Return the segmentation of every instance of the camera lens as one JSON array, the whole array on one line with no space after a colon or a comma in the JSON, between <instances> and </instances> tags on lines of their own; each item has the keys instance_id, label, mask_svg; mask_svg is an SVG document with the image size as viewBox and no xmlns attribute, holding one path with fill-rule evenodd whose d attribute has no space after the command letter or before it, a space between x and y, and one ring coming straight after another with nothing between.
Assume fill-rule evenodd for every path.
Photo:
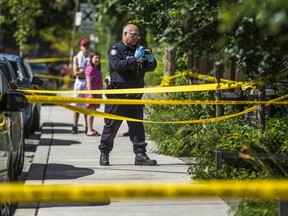
<instances>
[{"instance_id":1,"label":"camera lens","mask_svg":"<svg viewBox=\"0 0 288 216\"><path fill-rule=\"evenodd\" d=\"M151 50L149 49L145 49L144 52L145 55L150 55L151 54Z\"/></svg>"}]
</instances>

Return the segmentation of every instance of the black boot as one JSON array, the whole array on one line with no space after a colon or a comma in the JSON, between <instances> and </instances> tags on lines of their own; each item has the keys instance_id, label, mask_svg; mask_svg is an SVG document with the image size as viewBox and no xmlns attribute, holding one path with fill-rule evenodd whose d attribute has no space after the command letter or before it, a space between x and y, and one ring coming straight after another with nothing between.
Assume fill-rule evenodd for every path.
<instances>
[{"instance_id":1,"label":"black boot","mask_svg":"<svg viewBox=\"0 0 288 216\"><path fill-rule=\"evenodd\" d=\"M78 127L77 126L73 126L72 129L71 133L73 134L77 134L78 132Z\"/></svg>"},{"instance_id":2,"label":"black boot","mask_svg":"<svg viewBox=\"0 0 288 216\"><path fill-rule=\"evenodd\" d=\"M137 154L135 158L135 165L146 165L150 166L157 165L157 161L156 160L152 160L144 153L139 153L141 154Z\"/></svg>"},{"instance_id":3,"label":"black boot","mask_svg":"<svg viewBox=\"0 0 288 216\"><path fill-rule=\"evenodd\" d=\"M123 132L123 136L129 136L129 131L128 131L124 133Z\"/></svg>"},{"instance_id":4,"label":"black boot","mask_svg":"<svg viewBox=\"0 0 288 216\"><path fill-rule=\"evenodd\" d=\"M107 153L101 153L100 158L100 165L103 166L109 166L110 165L109 158L109 154Z\"/></svg>"}]
</instances>

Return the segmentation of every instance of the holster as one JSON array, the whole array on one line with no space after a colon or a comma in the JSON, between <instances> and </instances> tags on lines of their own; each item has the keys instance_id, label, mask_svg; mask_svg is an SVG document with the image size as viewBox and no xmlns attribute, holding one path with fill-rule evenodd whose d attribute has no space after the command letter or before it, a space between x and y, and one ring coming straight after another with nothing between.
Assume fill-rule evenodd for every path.
<instances>
[{"instance_id":1,"label":"holster","mask_svg":"<svg viewBox=\"0 0 288 216\"><path fill-rule=\"evenodd\" d=\"M143 95L142 93L139 93L135 94L108 94L104 95L108 98L123 99L141 99ZM132 88L131 86L123 84L116 83L112 81L112 82L107 83L107 82L105 79L106 85L106 89L129 89L129 87Z\"/></svg>"}]
</instances>

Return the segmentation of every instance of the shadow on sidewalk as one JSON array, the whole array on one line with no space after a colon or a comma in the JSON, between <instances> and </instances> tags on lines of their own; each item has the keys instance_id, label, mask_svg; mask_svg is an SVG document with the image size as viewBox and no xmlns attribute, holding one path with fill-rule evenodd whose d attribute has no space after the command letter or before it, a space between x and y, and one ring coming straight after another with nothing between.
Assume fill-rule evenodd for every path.
<instances>
[{"instance_id":1,"label":"shadow on sidewalk","mask_svg":"<svg viewBox=\"0 0 288 216\"><path fill-rule=\"evenodd\" d=\"M111 202L110 197L109 199L108 196L106 201L100 201L90 202L92 203L88 202L78 203L74 202L66 203L43 203L41 204L41 208L57 207L74 206L74 207L81 206L94 206L105 205L109 205Z\"/></svg>"},{"instance_id":2,"label":"shadow on sidewalk","mask_svg":"<svg viewBox=\"0 0 288 216\"><path fill-rule=\"evenodd\" d=\"M72 123L65 123L57 122L53 122L53 127L67 127L72 128ZM81 124L77 125L80 126L81 126ZM52 125L51 122L50 124Z\"/></svg>"},{"instance_id":3,"label":"shadow on sidewalk","mask_svg":"<svg viewBox=\"0 0 288 216\"><path fill-rule=\"evenodd\" d=\"M83 202L79 203L73 202L57 203L55 202L47 203L49 202L35 203L21 203L21 205L19 205L18 209L30 209L43 208L47 208L64 207L77 207L94 206L98 206L109 205L111 204L111 200L108 196L107 199L102 201L88 202Z\"/></svg>"},{"instance_id":4,"label":"shadow on sidewalk","mask_svg":"<svg viewBox=\"0 0 288 216\"><path fill-rule=\"evenodd\" d=\"M67 146L77 144L81 144L81 142L76 140L69 140L55 139L51 140L51 138L42 138L41 141L40 145L43 146L53 146L51 145L58 146Z\"/></svg>"},{"instance_id":5,"label":"shadow on sidewalk","mask_svg":"<svg viewBox=\"0 0 288 216\"><path fill-rule=\"evenodd\" d=\"M42 180L44 176L44 179L47 180L76 179L81 177L90 175L94 174L94 170L86 168L82 168L71 166L73 165L59 164L42 164L32 163L31 167L29 172L34 174L29 176L29 180Z\"/></svg>"}]
</instances>

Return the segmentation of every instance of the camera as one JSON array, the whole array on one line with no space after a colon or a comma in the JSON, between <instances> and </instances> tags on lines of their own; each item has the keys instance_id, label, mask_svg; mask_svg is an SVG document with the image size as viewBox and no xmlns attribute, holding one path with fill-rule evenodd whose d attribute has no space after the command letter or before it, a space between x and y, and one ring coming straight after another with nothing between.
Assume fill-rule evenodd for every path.
<instances>
[{"instance_id":1,"label":"camera","mask_svg":"<svg viewBox=\"0 0 288 216\"><path fill-rule=\"evenodd\" d=\"M147 55L151 55L152 53L151 49L146 48L145 50L144 48L144 54Z\"/></svg>"}]
</instances>

